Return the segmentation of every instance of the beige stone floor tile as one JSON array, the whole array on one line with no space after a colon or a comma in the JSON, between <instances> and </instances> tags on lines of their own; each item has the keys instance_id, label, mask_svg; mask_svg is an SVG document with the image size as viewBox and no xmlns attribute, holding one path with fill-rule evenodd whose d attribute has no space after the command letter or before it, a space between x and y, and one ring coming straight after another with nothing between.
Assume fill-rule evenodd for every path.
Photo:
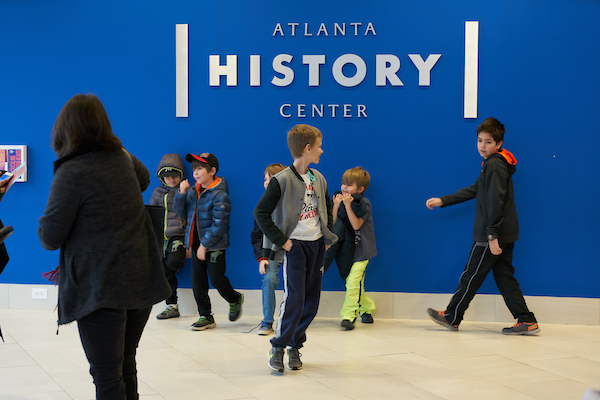
<instances>
[{"instance_id":1,"label":"beige stone floor tile","mask_svg":"<svg viewBox=\"0 0 600 400\"><path fill-rule=\"evenodd\" d=\"M468 377L464 378L459 378L434 381L426 381L415 384L423 389L435 394L445 399L450 400L480 399L493 400L531 400L537 398L531 396L478 377Z\"/></svg>"},{"instance_id":2,"label":"beige stone floor tile","mask_svg":"<svg viewBox=\"0 0 600 400\"><path fill-rule=\"evenodd\" d=\"M56 392L62 391L62 389L41 367L37 366L29 366L5 368L0 368L0 399L29 395Z\"/></svg>"},{"instance_id":3,"label":"beige stone floor tile","mask_svg":"<svg viewBox=\"0 0 600 400\"><path fill-rule=\"evenodd\" d=\"M559 380L563 377L526 364L496 355L487 355L476 357L467 357L439 360L439 362L449 366L466 372L470 374L502 385L519 383L540 382Z\"/></svg>"},{"instance_id":4,"label":"beige stone floor tile","mask_svg":"<svg viewBox=\"0 0 600 400\"><path fill-rule=\"evenodd\" d=\"M546 400L581 400L584 393L589 388L587 385L571 380L557 380L553 381L524 383L507 384L506 386L511 388L521 393L529 395L537 399Z\"/></svg>"},{"instance_id":5,"label":"beige stone floor tile","mask_svg":"<svg viewBox=\"0 0 600 400\"><path fill-rule=\"evenodd\" d=\"M507 335L499 335L492 339L480 339L469 342L471 346L489 350L493 350L495 354L516 360L525 362L531 360L541 360L571 357L573 355L559 351L541 344L535 343L535 338L516 335L517 336Z\"/></svg>"},{"instance_id":6,"label":"beige stone floor tile","mask_svg":"<svg viewBox=\"0 0 600 400\"><path fill-rule=\"evenodd\" d=\"M332 377L326 374L313 378L326 386L352 399L357 400L390 399L415 400L439 400L443 398L416 386L412 385L392 376L380 374L375 376L368 376L368 379L362 379L358 377L355 379L349 379L345 377Z\"/></svg>"},{"instance_id":7,"label":"beige stone floor tile","mask_svg":"<svg viewBox=\"0 0 600 400\"><path fill-rule=\"evenodd\" d=\"M468 377L469 374L461 370L456 369L422 355L413 353L399 354L371 357L358 358L357 361L366 365L383 373L400 379L411 384L415 384L424 381L438 380L452 378L461 378Z\"/></svg>"},{"instance_id":8,"label":"beige stone floor tile","mask_svg":"<svg viewBox=\"0 0 600 400\"><path fill-rule=\"evenodd\" d=\"M555 374L592 387L596 387L600 386L600 363L586 359L575 357L571 357L565 358L539 360L532 360L528 361L529 364L535 367Z\"/></svg>"},{"instance_id":9,"label":"beige stone floor tile","mask_svg":"<svg viewBox=\"0 0 600 400\"><path fill-rule=\"evenodd\" d=\"M22 347L15 343L4 343L0 345L0 369L4 368L8 368L28 366L36 366L37 364L33 359Z\"/></svg>"}]
</instances>

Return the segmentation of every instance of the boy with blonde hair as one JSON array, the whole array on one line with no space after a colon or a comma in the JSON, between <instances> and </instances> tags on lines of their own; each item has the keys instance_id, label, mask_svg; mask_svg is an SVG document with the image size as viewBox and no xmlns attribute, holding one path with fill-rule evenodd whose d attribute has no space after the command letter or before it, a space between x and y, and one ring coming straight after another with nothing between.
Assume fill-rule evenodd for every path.
<instances>
[{"instance_id":1,"label":"boy with blonde hair","mask_svg":"<svg viewBox=\"0 0 600 400\"><path fill-rule=\"evenodd\" d=\"M280 283L279 273L281 266L281 260L269 260L263 256L263 233L255 220L253 229L251 233L251 241L254 248L255 257L259 264L259 273L263 276L262 283L262 295L263 319L257 333L264 336L269 335L273 332L272 326L274 321L275 299L275 291ZM264 172L264 189L266 190L272 177L286 168L284 165L277 163L268 165Z\"/></svg>"},{"instance_id":2,"label":"boy with blonde hair","mask_svg":"<svg viewBox=\"0 0 600 400\"><path fill-rule=\"evenodd\" d=\"M372 315L376 308L374 301L365 294L364 287L365 271L370 260L377 254L370 200L363 196L370 183L370 174L361 167L356 167L346 171L342 178L341 192L336 192L333 201L333 210L334 232L339 236L346 232L343 245L339 251L343 253L343 257L335 257L342 276L346 282L346 295L340 314L342 319L341 327L347 330L353 330L357 312L361 315L361 322L366 323L373 323ZM348 260L347 266L341 265L343 259Z\"/></svg>"},{"instance_id":3,"label":"boy with blonde hair","mask_svg":"<svg viewBox=\"0 0 600 400\"><path fill-rule=\"evenodd\" d=\"M284 349L287 346L288 368L296 371L303 367L299 351L306 339L306 330L316 315L320 298L322 280L324 256L326 249L337 241L337 236L332 233L332 206L325 178L317 170L308 168L311 163L318 164L322 153L322 133L315 127L300 124L295 126L288 132L287 143L294 161L292 165L271 178L269 185L255 208L254 215L257 222L264 235L263 255L269 260L283 258L284 295L277 326L275 338L271 340L272 348L269 354L269 367L281 374L284 370L283 357Z\"/></svg>"}]
</instances>

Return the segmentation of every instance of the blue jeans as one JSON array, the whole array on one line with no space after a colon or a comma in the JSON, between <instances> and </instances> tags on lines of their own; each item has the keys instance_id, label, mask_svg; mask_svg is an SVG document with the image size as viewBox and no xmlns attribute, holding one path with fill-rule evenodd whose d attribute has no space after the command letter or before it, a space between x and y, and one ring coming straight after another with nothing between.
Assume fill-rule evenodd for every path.
<instances>
[{"instance_id":1,"label":"blue jeans","mask_svg":"<svg viewBox=\"0 0 600 400\"><path fill-rule=\"evenodd\" d=\"M276 262L271 260L266 267L266 272L263 276L262 285L263 322L267 324L272 324L274 320L275 301L276 303L275 295L275 291L278 287L280 279L279 277L279 273L281 266L281 262Z\"/></svg>"}]
</instances>

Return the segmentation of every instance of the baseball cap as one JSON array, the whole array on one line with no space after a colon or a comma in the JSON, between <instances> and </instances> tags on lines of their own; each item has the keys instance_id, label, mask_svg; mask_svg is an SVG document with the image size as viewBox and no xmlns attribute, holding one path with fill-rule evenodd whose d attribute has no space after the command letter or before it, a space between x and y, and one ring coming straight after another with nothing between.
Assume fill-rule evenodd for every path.
<instances>
[{"instance_id":1,"label":"baseball cap","mask_svg":"<svg viewBox=\"0 0 600 400\"><path fill-rule=\"evenodd\" d=\"M217 158L211 153L202 153L198 155L190 154L186 154L186 159L188 162L199 161L199 162L208 164L210 167L214 167L218 173L219 167L219 166Z\"/></svg>"}]
</instances>

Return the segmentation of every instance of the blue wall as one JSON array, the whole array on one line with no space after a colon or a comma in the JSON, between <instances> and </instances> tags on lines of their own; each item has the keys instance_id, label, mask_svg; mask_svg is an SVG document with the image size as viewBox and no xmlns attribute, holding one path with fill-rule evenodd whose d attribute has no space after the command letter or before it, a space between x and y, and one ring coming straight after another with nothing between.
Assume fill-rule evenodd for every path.
<instances>
[{"instance_id":1,"label":"blue wall","mask_svg":"<svg viewBox=\"0 0 600 400\"><path fill-rule=\"evenodd\" d=\"M470 249L475 202L430 211L424 206L426 198L449 194L476 181L481 160L476 150L475 127L487 116L497 117L508 127L504 145L520 160L514 180L521 230L513 261L525 295L598 297L597 227L600 221L597 204L600 194L594 157L600 141L596 131L600 97L600 39L597 28L600 3L592 0L546 0L487 2L470 0L457 3L435 0L412 2L386 1L304 2L245 1L215 2L183 1L36 1L0 2L0 144L26 144L29 149L29 182L15 185L0 205L2 221L15 227L15 233L6 241L12 260L0 279L0 283L43 283L42 273L56 267L59 252L43 251L37 238L37 221L44 209L53 174L54 155L49 145L50 130L63 104L76 93L93 92L103 101L118 137L154 174L146 200L159 182L153 172L163 153L213 152L220 158L220 174L228 179L232 201L231 246L227 258L229 278L238 289L259 289L260 281L249 240L253 208L262 193L262 174L267 163L291 163L284 136L295 123L313 124L323 131L325 152L317 168L327 176L331 193L339 187L342 171L359 164L371 172L372 181L367 193L373 204L379 256L372 261L367 273L367 291L453 292ZM464 26L470 20L479 21L479 119L463 118ZM189 118L175 118L175 24L189 24ZM332 77L332 61L349 52L366 60L367 76L359 86L341 87ZM284 104L352 104L353 117L323 117L283 118L278 110ZM238 55L238 86L209 87L208 55ZM401 61L402 87L375 87L375 54L395 54ZM286 87L273 86L271 60L278 54L293 54L294 83ZM443 54L431 72L431 86L418 86L418 72L407 54ZM309 88L307 67L301 63L304 55L326 54L319 86ZM261 86L248 85L249 58L252 54L262 55ZM325 275L324 290L343 290L343 283L334 269ZM347 23L346 36L333 36L334 23ZM189 261L181 275L181 285L189 288ZM481 292L498 293L491 277ZM367 105L367 117L357 118L356 105ZM281 23L285 36L273 35L277 22ZM322 22L330 35L315 35ZM362 23L358 36L353 35L353 22ZM293 37L287 23L300 23ZM369 21L377 34L364 34ZM309 23L310 37L304 35L304 23ZM350 65L343 70L348 77L354 73Z\"/></svg>"}]
</instances>

